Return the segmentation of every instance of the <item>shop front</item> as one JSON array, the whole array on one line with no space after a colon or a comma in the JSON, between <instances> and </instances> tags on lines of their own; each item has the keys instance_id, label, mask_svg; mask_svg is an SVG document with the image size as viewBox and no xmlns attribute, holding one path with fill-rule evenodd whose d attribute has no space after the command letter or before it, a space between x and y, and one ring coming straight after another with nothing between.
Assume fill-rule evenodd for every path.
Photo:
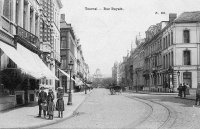
<instances>
[{"instance_id":1,"label":"shop front","mask_svg":"<svg viewBox=\"0 0 200 129\"><path fill-rule=\"evenodd\" d=\"M2 100L0 104L1 108L0 109L3 110L6 108L25 104L36 101L35 96L35 90L39 88L39 80L43 78L55 79L58 80L58 79L48 68L43 62L38 55L32 52L18 43L17 45L17 49L12 46L9 45L0 41L1 55L1 80L2 84L0 88L1 90L1 99L8 100L3 102Z\"/></svg>"}]
</instances>

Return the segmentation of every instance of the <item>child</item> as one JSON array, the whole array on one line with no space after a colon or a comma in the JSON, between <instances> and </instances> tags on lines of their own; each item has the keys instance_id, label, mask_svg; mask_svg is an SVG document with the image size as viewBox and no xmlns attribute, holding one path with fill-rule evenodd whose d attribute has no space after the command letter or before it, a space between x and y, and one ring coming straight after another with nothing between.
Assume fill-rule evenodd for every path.
<instances>
[{"instance_id":1,"label":"child","mask_svg":"<svg viewBox=\"0 0 200 129\"><path fill-rule=\"evenodd\" d=\"M59 97L61 98L58 98L56 104L56 108L58 112L58 117L61 118L59 117L63 118L64 104L64 102L63 97Z\"/></svg>"},{"instance_id":2,"label":"child","mask_svg":"<svg viewBox=\"0 0 200 129\"><path fill-rule=\"evenodd\" d=\"M47 109L49 117L49 119L53 120L54 111L55 107L55 105L53 101L54 99L54 95L52 89L49 89L48 95L47 98Z\"/></svg>"},{"instance_id":3,"label":"child","mask_svg":"<svg viewBox=\"0 0 200 129\"><path fill-rule=\"evenodd\" d=\"M59 117L63 118L64 104L63 95L64 97L64 92L62 87L58 87L57 97L56 108L57 112L58 110L58 117L61 118Z\"/></svg>"}]
</instances>

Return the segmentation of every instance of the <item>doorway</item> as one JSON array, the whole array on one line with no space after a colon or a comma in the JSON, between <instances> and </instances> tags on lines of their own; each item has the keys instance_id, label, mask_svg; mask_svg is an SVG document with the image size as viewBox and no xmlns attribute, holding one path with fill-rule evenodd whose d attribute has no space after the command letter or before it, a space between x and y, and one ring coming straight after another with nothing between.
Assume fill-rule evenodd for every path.
<instances>
[{"instance_id":1,"label":"doorway","mask_svg":"<svg viewBox=\"0 0 200 129\"><path fill-rule=\"evenodd\" d=\"M189 88L192 88L192 73L190 72L184 72L183 75L183 83L187 84L191 87Z\"/></svg>"}]
</instances>

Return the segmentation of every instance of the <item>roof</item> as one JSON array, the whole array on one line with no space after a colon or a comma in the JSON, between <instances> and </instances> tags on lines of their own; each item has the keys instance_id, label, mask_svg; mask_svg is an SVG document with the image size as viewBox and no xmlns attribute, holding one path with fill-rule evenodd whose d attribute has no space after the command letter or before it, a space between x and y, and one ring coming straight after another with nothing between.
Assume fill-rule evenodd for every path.
<instances>
[{"instance_id":1,"label":"roof","mask_svg":"<svg viewBox=\"0 0 200 129\"><path fill-rule=\"evenodd\" d=\"M61 19L60 24L60 29L69 29L70 32L74 40L76 39L76 37L73 29L71 25L72 24L67 24L67 22L66 21L62 21Z\"/></svg>"},{"instance_id":2,"label":"roof","mask_svg":"<svg viewBox=\"0 0 200 129\"><path fill-rule=\"evenodd\" d=\"M57 4L58 3L60 9L64 6L62 5L61 0L57 0Z\"/></svg>"},{"instance_id":3,"label":"roof","mask_svg":"<svg viewBox=\"0 0 200 129\"><path fill-rule=\"evenodd\" d=\"M199 22L200 20L200 11L196 11L192 12L183 12L177 19L176 18L174 22L176 23L189 22Z\"/></svg>"}]
</instances>

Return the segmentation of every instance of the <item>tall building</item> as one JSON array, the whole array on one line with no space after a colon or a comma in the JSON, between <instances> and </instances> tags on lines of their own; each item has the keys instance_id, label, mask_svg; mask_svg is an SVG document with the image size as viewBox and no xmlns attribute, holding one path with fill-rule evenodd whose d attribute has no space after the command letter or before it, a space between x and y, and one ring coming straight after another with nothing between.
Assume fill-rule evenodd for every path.
<instances>
[{"instance_id":1,"label":"tall building","mask_svg":"<svg viewBox=\"0 0 200 129\"><path fill-rule=\"evenodd\" d=\"M76 36L71 24L68 24L65 19L65 14L61 14L60 29L60 37L61 43L60 47L61 57L61 70L62 70L64 74L61 75L61 84L64 88L66 93L68 91L70 82L69 75L68 64L72 61L74 65L73 64L72 76L73 90L79 90L77 89L81 87L79 86L84 84L83 83L87 82L89 75L89 67L86 63L84 58L83 53L81 46L80 41Z\"/></svg>"},{"instance_id":2,"label":"tall building","mask_svg":"<svg viewBox=\"0 0 200 129\"><path fill-rule=\"evenodd\" d=\"M61 64L60 59L60 9L62 8L62 4L60 0L40 0L40 49L42 52L42 54L43 60L51 71L58 77L58 68L60 65ZM48 87L50 87L55 90L58 86L59 85L59 81L54 79L51 79L43 78L40 83L47 86Z\"/></svg>"},{"instance_id":3,"label":"tall building","mask_svg":"<svg viewBox=\"0 0 200 129\"><path fill-rule=\"evenodd\" d=\"M41 1L33 0L0 0L0 54L0 69L0 75L2 79L0 82L0 95L4 97L0 97L0 110L18 105L35 101L35 94L34 90L38 90L39 86L39 82L42 78L51 79L59 79L55 75L44 63L41 58L42 53L40 50L40 40L39 42L40 35L41 3Z\"/></svg>"},{"instance_id":4,"label":"tall building","mask_svg":"<svg viewBox=\"0 0 200 129\"><path fill-rule=\"evenodd\" d=\"M69 74L68 65L70 62L71 61L72 61L74 65L73 66L72 74L73 78L74 79L75 77L77 65L77 40L73 29L70 23L69 25L65 20L65 14L61 14L60 29L61 33L60 34L61 43L60 47L61 59L61 69L65 72ZM69 78L66 77L68 76L62 76L61 79L62 85L64 88L66 93L68 92L69 88ZM74 80L73 82L73 88L71 89L74 89Z\"/></svg>"},{"instance_id":5,"label":"tall building","mask_svg":"<svg viewBox=\"0 0 200 129\"><path fill-rule=\"evenodd\" d=\"M193 12L184 12L177 17L177 14L169 13L169 21L162 21L155 25L150 26L146 32L146 38L141 42L136 42L137 46L133 53L129 58L130 60L132 57L133 69L130 71L133 71L133 82L134 90L141 86L140 90L148 90L152 91L165 92L176 91L179 84L184 83L188 83L191 89L196 89L199 81L200 83L199 74L200 76L199 69L200 61L199 57L200 51L199 52L200 37L199 33L200 33L199 21L200 11Z\"/></svg>"},{"instance_id":6,"label":"tall building","mask_svg":"<svg viewBox=\"0 0 200 129\"><path fill-rule=\"evenodd\" d=\"M113 83L117 85L119 83L119 79L118 81L119 77L119 73L118 75L119 69L118 62L115 62L113 67L112 68L112 75Z\"/></svg>"}]
</instances>

